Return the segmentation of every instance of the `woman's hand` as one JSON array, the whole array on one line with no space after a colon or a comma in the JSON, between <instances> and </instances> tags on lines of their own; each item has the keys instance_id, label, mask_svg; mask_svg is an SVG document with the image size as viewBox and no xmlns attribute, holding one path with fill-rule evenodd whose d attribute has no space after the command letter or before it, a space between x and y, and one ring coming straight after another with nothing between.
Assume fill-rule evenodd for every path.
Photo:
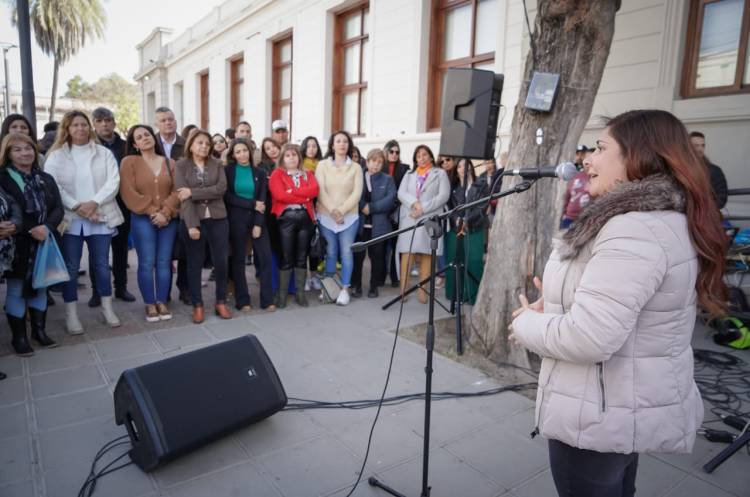
<instances>
[{"instance_id":1,"label":"woman's hand","mask_svg":"<svg viewBox=\"0 0 750 497\"><path fill-rule=\"evenodd\" d=\"M265 211L266 207L264 202L262 201L256 201L255 206L255 210L260 213L262 214L266 212Z\"/></svg>"},{"instance_id":2,"label":"woman's hand","mask_svg":"<svg viewBox=\"0 0 750 497\"><path fill-rule=\"evenodd\" d=\"M81 217L86 219L90 219L95 212L98 207L98 203L92 200L80 203L76 209L76 213Z\"/></svg>"},{"instance_id":3,"label":"woman's hand","mask_svg":"<svg viewBox=\"0 0 750 497\"><path fill-rule=\"evenodd\" d=\"M29 230L29 234L33 237L32 238L39 242L43 242L46 239L48 231L47 227L44 225L39 225Z\"/></svg>"},{"instance_id":4,"label":"woman's hand","mask_svg":"<svg viewBox=\"0 0 750 497\"><path fill-rule=\"evenodd\" d=\"M420 218L423 214L423 212L421 204L418 200L417 202L415 202L411 205L411 209L410 216L415 219Z\"/></svg>"},{"instance_id":5,"label":"woman's hand","mask_svg":"<svg viewBox=\"0 0 750 497\"><path fill-rule=\"evenodd\" d=\"M343 224L344 220L344 217L338 209L334 209L331 213L331 215L336 223L339 224Z\"/></svg>"},{"instance_id":6,"label":"woman's hand","mask_svg":"<svg viewBox=\"0 0 750 497\"><path fill-rule=\"evenodd\" d=\"M532 303L529 303L527 297L523 294L518 295L521 306L512 312L512 318L514 319L527 310L538 312L544 312L543 286L542 281L539 277L535 276L533 282L535 286L539 291L540 295L539 299ZM508 330L512 332L508 335L508 340L515 345L519 345L520 343L513 332L512 324L508 324Z\"/></svg>"},{"instance_id":7,"label":"woman's hand","mask_svg":"<svg viewBox=\"0 0 750 497\"><path fill-rule=\"evenodd\" d=\"M254 226L252 229L252 238L255 239L259 238L261 235L262 230L260 226Z\"/></svg>"},{"instance_id":8,"label":"woman's hand","mask_svg":"<svg viewBox=\"0 0 750 497\"><path fill-rule=\"evenodd\" d=\"M177 190L178 197L180 201L184 201L190 198L191 198L192 193L190 189L186 187L182 187Z\"/></svg>"},{"instance_id":9,"label":"woman's hand","mask_svg":"<svg viewBox=\"0 0 750 497\"><path fill-rule=\"evenodd\" d=\"M0 224L0 239L4 239L8 238L16 233L16 225L9 221L2 221Z\"/></svg>"},{"instance_id":10,"label":"woman's hand","mask_svg":"<svg viewBox=\"0 0 750 497\"><path fill-rule=\"evenodd\" d=\"M152 224L153 224L159 228L161 228L167 225L168 221L167 216L160 212L158 212L151 215L151 220Z\"/></svg>"},{"instance_id":11,"label":"woman's hand","mask_svg":"<svg viewBox=\"0 0 750 497\"><path fill-rule=\"evenodd\" d=\"M199 229L197 228L189 228L188 232L189 234L190 239L194 240L198 240L199 239L201 234Z\"/></svg>"},{"instance_id":12,"label":"woman's hand","mask_svg":"<svg viewBox=\"0 0 750 497\"><path fill-rule=\"evenodd\" d=\"M369 215L370 213L370 209L369 204L365 204L365 205L362 210L362 213L366 215Z\"/></svg>"}]
</instances>

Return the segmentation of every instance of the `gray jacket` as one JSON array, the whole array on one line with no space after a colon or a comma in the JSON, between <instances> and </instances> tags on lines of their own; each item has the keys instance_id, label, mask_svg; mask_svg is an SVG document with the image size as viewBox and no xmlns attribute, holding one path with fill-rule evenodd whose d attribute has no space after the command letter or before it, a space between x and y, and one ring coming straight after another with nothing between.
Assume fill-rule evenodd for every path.
<instances>
[{"instance_id":1,"label":"gray jacket","mask_svg":"<svg viewBox=\"0 0 750 497\"><path fill-rule=\"evenodd\" d=\"M691 344L697 309L696 279L699 269L695 250L692 245L681 197L667 194L654 201L642 187L644 181L628 183L615 194L592 204L584 212L589 214L571 237L566 235L567 245L557 243L546 266L543 280L544 312L525 311L514 320L512 329L522 344L543 357L536 406L536 426L542 435L576 447L603 452L631 453L652 452L690 452L703 417L702 400L693 378L693 354ZM636 211L621 213L611 211L627 209L628 204L642 204ZM669 205L676 198L679 205Z\"/></svg>"},{"instance_id":2,"label":"gray jacket","mask_svg":"<svg viewBox=\"0 0 750 497\"><path fill-rule=\"evenodd\" d=\"M449 199L451 191L450 184L446 173L441 168L433 166L423 186L419 199L422 206L423 215L420 219L439 213L443 211ZM416 187L417 183L417 171L411 171L404 175L398 191L398 199L400 203L399 214L399 229L414 225L418 221L410 216L411 205L417 201ZM400 253L408 253L411 245L411 253L430 254L430 239L424 227L417 228L412 244L412 232L399 234L396 251ZM437 255L442 255L442 237L438 244Z\"/></svg>"}]
</instances>

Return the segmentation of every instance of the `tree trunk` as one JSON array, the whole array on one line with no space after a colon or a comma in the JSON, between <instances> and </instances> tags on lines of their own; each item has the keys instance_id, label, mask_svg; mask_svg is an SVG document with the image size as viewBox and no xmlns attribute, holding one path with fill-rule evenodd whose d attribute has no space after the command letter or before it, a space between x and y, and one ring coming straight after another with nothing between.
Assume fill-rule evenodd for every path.
<instances>
[{"instance_id":1,"label":"tree trunk","mask_svg":"<svg viewBox=\"0 0 750 497\"><path fill-rule=\"evenodd\" d=\"M55 113L57 92L58 82L59 64L59 60L56 56L54 59L53 76L52 90L50 108L49 118L49 122L55 121L54 117Z\"/></svg>"},{"instance_id":2,"label":"tree trunk","mask_svg":"<svg viewBox=\"0 0 750 497\"><path fill-rule=\"evenodd\" d=\"M555 164L572 159L578 141L590 114L608 56L614 31L615 14L620 5L620 0L539 0L532 42L526 61L524 79L514 114L509 159L510 166L542 164ZM529 363L526 350L510 345L507 338L512 311L519 306L518 293L526 293L532 300L537 297L532 281L534 275L542 276L545 263L551 251L551 240L557 233L566 183L555 179L541 179L529 191L504 198L499 201L489 241L487 262L472 317L473 325L468 334L469 344L496 360L527 367ZM525 109L524 104L534 70L560 74L560 83L554 107L549 114ZM538 128L543 130L544 136L542 145L535 144ZM521 180L503 181L503 190Z\"/></svg>"}]
</instances>

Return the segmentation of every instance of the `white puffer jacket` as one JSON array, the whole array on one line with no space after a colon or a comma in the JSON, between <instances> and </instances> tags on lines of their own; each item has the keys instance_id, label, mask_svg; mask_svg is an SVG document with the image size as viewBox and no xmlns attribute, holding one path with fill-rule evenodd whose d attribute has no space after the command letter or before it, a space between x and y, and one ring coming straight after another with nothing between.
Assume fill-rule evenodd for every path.
<instances>
[{"instance_id":1,"label":"white puffer jacket","mask_svg":"<svg viewBox=\"0 0 750 497\"><path fill-rule=\"evenodd\" d=\"M542 435L575 447L603 452L629 453L656 452L690 452L703 417L702 401L693 378L693 353L690 345L695 323L697 295L695 285L699 267L679 198L676 210L652 210L672 207L669 190L655 201L644 188L648 180L629 184L590 206L579 232L566 238L568 245L558 244L547 263L543 277L544 313L525 311L513 321L513 331L523 345L543 357L536 406L536 426ZM577 234L577 246L571 250L570 244Z\"/></svg>"}]
</instances>

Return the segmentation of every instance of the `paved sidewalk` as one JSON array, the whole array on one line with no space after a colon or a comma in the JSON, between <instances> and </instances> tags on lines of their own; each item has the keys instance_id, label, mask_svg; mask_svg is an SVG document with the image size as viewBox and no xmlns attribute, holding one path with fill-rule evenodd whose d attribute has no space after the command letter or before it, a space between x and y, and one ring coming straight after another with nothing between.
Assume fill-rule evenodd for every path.
<instances>
[{"instance_id":1,"label":"paved sidewalk","mask_svg":"<svg viewBox=\"0 0 750 497\"><path fill-rule=\"evenodd\" d=\"M356 299L346 308L319 305L303 310L292 302L284 312L260 313L227 321L211 317L197 327L181 317L152 329L142 320L142 306L130 303L132 330L95 329L58 349L39 351L33 358L0 357L0 369L10 375L0 387L0 497L75 497L98 448L126 431L114 425L112 391L122 370L249 333L257 334L277 369L289 396L321 400L378 398L384 381L398 309L380 310L379 305L388 299ZM95 495L101 497L228 497L232 496L279 497L345 496L355 479L363 458L374 409L282 412L233 434L147 475L132 465L100 480ZM548 465L545 440L528 436L533 424L533 403L519 394L505 393L495 396L434 402L430 480L433 497L543 497L555 495ZM710 476L699 468L724 446L699 440L692 456L647 455L640 458L637 484L639 497L713 497L748 496L750 487L750 456L741 450ZM408 496L420 495L423 403L413 402L382 410L365 476L374 474ZM424 348L399 339L389 394L422 392L424 383ZM435 357L434 391L475 391L498 386L483 374L439 355ZM425 322L427 308L412 299L405 305L403 327ZM363 482L354 496L385 496ZM694 341L697 347L712 347L699 328Z\"/></svg>"}]
</instances>

